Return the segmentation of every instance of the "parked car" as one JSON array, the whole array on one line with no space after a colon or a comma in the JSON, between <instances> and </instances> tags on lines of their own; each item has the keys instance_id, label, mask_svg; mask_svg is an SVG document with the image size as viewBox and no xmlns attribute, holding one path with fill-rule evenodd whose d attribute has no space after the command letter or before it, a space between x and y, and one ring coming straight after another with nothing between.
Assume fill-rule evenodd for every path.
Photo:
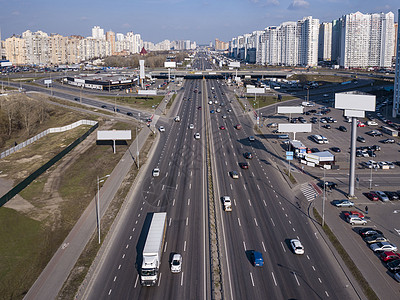
<instances>
[{"instance_id":1,"label":"parked car","mask_svg":"<svg viewBox=\"0 0 400 300\"><path fill-rule=\"evenodd\" d=\"M349 215L346 220L348 220L346 221L352 225L364 225L368 222L367 221L363 219L356 216Z\"/></svg>"},{"instance_id":2,"label":"parked car","mask_svg":"<svg viewBox=\"0 0 400 300\"><path fill-rule=\"evenodd\" d=\"M389 199L385 193L381 191L376 191L376 193L379 198L382 202L388 202L389 200Z\"/></svg>"},{"instance_id":3,"label":"parked car","mask_svg":"<svg viewBox=\"0 0 400 300\"><path fill-rule=\"evenodd\" d=\"M364 219L365 215L364 217L364 214L358 211L344 211L343 213L346 218L348 217L355 216L353 217L358 217L362 219Z\"/></svg>"},{"instance_id":4,"label":"parked car","mask_svg":"<svg viewBox=\"0 0 400 300\"><path fill-rule=\"evenodd\" d=\"M236 127L235 128L238 130L239 130L243 127L239 124L238 124L234 126Z\"/></svg>"},{"instance_id":5,"label":"parked car","mask_svg":"<svg viewBox=\"0 0 400 300\"><path fill-rule=\"evenodd\" d=\"M379 199L378 194L377 196L376 192L372 191L370 192L369 192L366 194L367 198L368 198L373 201L378 201Z\"/></svg>"},{"instance_id":6,"label":"parked car","mask_svg":"<svg viewBox=\"0 0 400 300\"><path fill-rule=\"evenodd\" d=\"M194 138L196 139L200 139L200 133L195 133Z\"/></svg>"},{"instance_id":7,"label":"parked car","mask_svg":"<svg viewBox=\"0 0 400 300\"><path fill-rule=\"evenodd\" d=\"M397 260L393 260L387 263L387 267L389 271L393 272L397 272L400 271L400 259L395 259Z\"/></svg>"},{"instance_id":8,"label":"parked car","mask_svg":"<svg viewBox=\"0 0 400 300\"><path fill-rule=\"evenodd\" d=\"M160 132L165 132L165 127L164 126L160 126L159 129Z\"/></svg>"},{"instance_id":9,"label":"parked car","mask_svg":"<svg viewBox=\"0 0 400 300\"><path fill-rule=\"evenodd\" d=\"M250 142L255 141L255 140L254 136L249 136L248 139Z\"/></svg>"},{"instance_id":10,"label":"parked car","mask_svg":"<svg viewBox=\"0 0 400 300\"><path fill-rule=\"evenodd\" d=\"M171 263L171 272L173 273L177 273L181 272L182 268L182 258L181 254L174 254Z\"/></svg>"},{"instance_id":11,"label":"parked car","mask_svg":"<svg viewBox=\"0 0 400 300\"><path fill-rule=\"evenodd\" d=\"M341 150L339 147L331 147L330 149L334 152L338 153L342 151Z\"/></svg>"},{"instance_id":12,"label":"parked car","mask_svg":"<svg viewBox=\"0 0 400 300\"><path fill-rule=\"evenodd\" d=\"M393 139L387 138L389 139L382 140L381 142L386 144L391 143L395 143L395 140Z\"/></svg>"},{"instance_id":13,"label":"parked car","mask_svg":"<svg viewBox=\"0 0 400 300\"><path fill-rule=\"evenodd\" d=\"M338 129L339 130L343 132L347 132L347 128L344 126L339 126Z\"/></svg>"},{"instance_id":14,"label":"parked car","mask_svg":"<svg viewBox=\"0 0 400 300\"><path fill-rule=\"evenodd\" d=\"M382 235L384 234L380 231L376 229L372 228L363 228L358 231L358 233L359 233L362 238L363 236L363 238L367 236L378 235Z\"/></svg>"},{"instance_id":15,"label":"parked car","mask_svg":"<svg viewBox=\"0 0 400 300\"><path fill-rule=\"evenodd\" d=\"M327 124L325 125L322 126L322 127L327 129L331 129L331 125Z\"/></svg>"},{"instance_id":16,"label":"parked car","mask_svg":"<svg viewBox=\"0 0 400 300\"><path fill-rule=\"evenodd\" d=\"M396 192L388 191L384 191L384 192L389 199L390 200L399 200L399 196Z\"/></svg>"},{"instance_id":17,"label":"parked car","mask_svg":"<svg viewBox=\"0 0 400 300\"><path fill-rule=\"evenodd\" d=\"M317 148L311 148L311 151L312 153L319 152L321 151Z\"/></svg>"},{"instance_id":18,"label":"parked car","mask_svg":"<svg viewBox=\"0 0 400 300\"><path fill-rule=\"evenodd\" d=\"M348 200L335 200L331 202L337 207L353 207L354 205L354 203Z\"/></svg>"},{"instance_id":19,"label":"parked car","mask_svg":"<svg viewBox=\"0 0 400 300\"><path fill-rule=\"evenodd\" d=\"M372 235L374 236L369 236L364 238L364 241L368 243L368 244L382 242L386 242L390 241L383 236L381 235Z\"/></svg>"},{"instance_id":20,"label":"parked car","mask_svg":"<svg viewBox=\"0 0 400 300\"><path fill-rule=\"evenodd\" d=\"M397 251L397 247L394 245L388 242L377 242L379 243L374 243L370 245L371 250L372 250L375 252L392 251L396 252Z\"/></svg>"},{"instance_id":21,"label":"parked car","mask_svg":"<svg viewBox=\"0 0 400 300\"><path fill-rule=\"evenodd\" d=\"M300 255L304 254L304 248L300 241L297 239L291 239L290 242L291 247L294 253Z\"/></svg>"},{"instance_id":22,"label":"parked car","mask_svg":"<svg viewBox=\"0 0 400 300\"><path fill-rule=\"evenodd\" d=\"M392 251L385 251L380 254L380 259L385 262L389 262L388 261L400 259L400 254L397 253Z\"/></svg>"},{"instance_id":23,"label":"parked car","mask_svg":"<svg viewBox=\"0 0 400 300\"><path fill-rule=\"evenodd\" d=\"M360 136L358 136L357 139L358 142L365 143L366 141L364 137Z\"/></svg>"}]
</instances>

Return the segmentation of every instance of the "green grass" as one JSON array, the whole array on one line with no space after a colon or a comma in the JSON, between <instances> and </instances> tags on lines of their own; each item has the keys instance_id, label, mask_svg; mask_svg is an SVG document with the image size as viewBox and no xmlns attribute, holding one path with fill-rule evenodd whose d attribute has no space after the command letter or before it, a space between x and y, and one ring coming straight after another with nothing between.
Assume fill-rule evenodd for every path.
<instances>
[{"instance_id":1,"label":"green grass","mask_svg":"<svg viewBox=\"0 0 400 300\"><path fill-rule=\"evenodd\" d=\"M259 107L261 108L278 102L278 100L277 99L278 96L272 95L274 96L257 96L256 98L253 96L247 96L247 98L252 107L258 109ZM282 100L280 101L279 102L282 102L289 100L297 99L297 97L285 95L283 95L282 98Z\"/></svg>"},{"instance_id":2,"label":"green grass","mask_svg":"<svg viewBox=\"0 0 400 300\"><path fill-rule=\"evenodd\" d=\"M134 108L152 109L158 106L163 99L165 97L161 95L157 96L123 96L125 97L119 96L100 96L97 98L108 101L112 106L116 102L117 105L121 105L128 106Z\"/></svg>"},{"instance_id":3,"label":"green grass","mask_svg":"<svg viewBox=\"0 0 400 300\"><path fill-rule=\"evenodd\" d=\"M44 240L42 238L43 232L40 222L31 219L11 209L2 207L0 210L0 294L2 299L22 299L24 293L29 288L25 282L33 282L40 272L41 262L41 253L39 250L43 245Z\"/></svg>"},{"instance_id":4,"label":"green grass","mask_svg":"<svg viewBox=\"0 0 400 300\"><path fill-rule=\"evenodd\" d=\"M170 108L172 105L177 95L178 94L174 94L169 102L167 103L166 108L166 109L170 109Z\"/></svg>"},{"instance_id":5,"label":"green grass","mask_svg":"<svg viewBox=\"0 0 400 300\"><path fill-rule=\"evenodd\" d=\"M378 300L378 297L356 265L346 251L334 234L326 223L322 228L332 244L341 257L348 268L361 287L364 293L368 299L373 300ZM317 210L313 207L313 213L318 223L322 225L322 219Z\"/></svg>"},{"instance_id":6,"label":"green grass","mask_svg":"<svg viewBox=\"0 0 400 300\"><path fill-rule=\"evenodd\" d=\"M353 79L348 76L323 75L317 74L308 74L303 73L299 74L294 74L287 79L292 80L300 80L300 82L313 81L325 82L334 83L339 83L351 80L351 79Z\"/></svg>"}]
</instances>

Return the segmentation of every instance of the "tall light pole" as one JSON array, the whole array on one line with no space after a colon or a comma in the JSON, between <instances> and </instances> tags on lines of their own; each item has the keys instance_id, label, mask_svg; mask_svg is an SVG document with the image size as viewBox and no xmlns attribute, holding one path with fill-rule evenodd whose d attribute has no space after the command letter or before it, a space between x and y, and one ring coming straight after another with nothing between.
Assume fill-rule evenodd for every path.
<instances>
[{"instance_id":1,"label":"tall light pole","mask_svg":"<svg viewBox=\"0 0 400 300\"><path fill-rule=\"evenodd\" d=\"M140 168L139 161L139 156L138 141L138 137L137 130L138 126L136 126L136 134L135 139L136 137L137 153L137 166L138 170ZM140 125L140 111L138 114L139 123Z\"/></svg>"},{"instance_id":2,"label":"tall light pole","mask_svg":"<svg viewBox=\"0 0 400 300\"><path fill-rule=\"evenodd\" d=\"M97 175L97 196L96 213L97 217L98 235L98 241L99 245L101 242L101 238L100 221L101 217L100 216L100 205L99 200L100 196L99 191L99 184L102 182L104 182L104 179L110 176L109 174L105 176L100 178Z\"/></svg>"},{"instance_id":3,"label":"tall light pole","mask_svg":"<svg viewBox=\"0 0 400 300\"><path fill-rule=\"evenodd\" d=\"M324 216L325 207L326 191L326 186L325 171L325 167L324 165L324 169L323 184L323 195L322 212L322 225L323 227L325 222L324 219L325 219Z\"/></svg>"}]
</instances>

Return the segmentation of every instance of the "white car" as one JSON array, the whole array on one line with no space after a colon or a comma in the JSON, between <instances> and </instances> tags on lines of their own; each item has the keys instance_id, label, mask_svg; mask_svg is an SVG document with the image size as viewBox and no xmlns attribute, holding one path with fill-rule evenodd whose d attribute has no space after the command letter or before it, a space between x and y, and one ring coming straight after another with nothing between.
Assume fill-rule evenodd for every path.
<instances>
[{"instance_id":1,"label":"white car","mask_svg":"<svg viewBox=\"0 0 400 300\"><path fill-rule=\"evenodd\" d=\"M194 125L192 124L190 124L189 127L189 129L194 129Z\"/></svg>"},{"instance_id":2,"label":"white car","mask_svg":"<svg viewBox=\"0 0 400 300\"><path fill-rule=\"evenodd\" d=\"M181 272L182 268L182 258L181 254L174 254L171 263L171 272L173 273L177 273Z\"/></svg>"},{"instance_id":3,"label":"white car","mask_svg":"<svg viewBox=\"0 0 400 300\"><path fill-rule=\"evenodd\" d=\"M200 133L195 133L195 136L194 134L195 139L200 139Z\"/></svg>"},{"instance_id":4,"label":"white car","mask_svg":"<svg viewBox=\"0 0 400 300\"><path fill-rule=\"evenodd\" d=\"M388 242L381 242L377 243L374 243L369 247L375 252L390 251L397 252L397 247L394 245Z\"/></svg>"},{"instance_id":5,"label":"white car","mask_svg":"<svg viewBox=\"0 0 400 300\"><path fill-rule=\"evenodd\" d=\"M255 141L255 140L254 136L249 136L248 139L250 141Z\"/></svg>"},{"instance_id":6,"label":"white car","mask_svg":"<svg viewBox=\"0 0 400 300\"><path fill-rule=\"evenodd\" d=\"M210 105L214 104L213 103L211 100L207 103Z\"/></svg>"},{"instance_id":7,"label":"white car","mask_svg":"<svg viewBox=\"0 0 400 300\"><path fill-rule=\"evenodd\" d=\"M290 242L291 247L293 251L296 254L300 254L298 255L304 254L304 248L301 243L298 239L291 239Z\"/></svg>"},{"instance_id":8,"label":"white car","mask_svg":"<svg viewBox=\"0 0 400 300\"><path fill-rule=\"evenodd\" d=\"M160 132L165 132L165 130L164 126L160 126L159 129Z\"/></svg>"},{"instance_id":9,"label":"white car","mask_svg":"<svg viewBox=\"0 0 400 300\"><path fill-rule=\"evenodd\" d=\"M160 169L158 168L154 168L152 172L152 176L154 177L158 177L160 174Z\"/></svg>"},{"instance_id":10,"label":"white car","mask_svg":"<svg viewBox=\"0 0 400 300\"><path fill-rule=\"evenodd\" d=\"M367 221L359 217L355 216L351 216L347 218L348 223L350 223L352 225L364 225L368 222Z\"/></svg>"}]
</instances>

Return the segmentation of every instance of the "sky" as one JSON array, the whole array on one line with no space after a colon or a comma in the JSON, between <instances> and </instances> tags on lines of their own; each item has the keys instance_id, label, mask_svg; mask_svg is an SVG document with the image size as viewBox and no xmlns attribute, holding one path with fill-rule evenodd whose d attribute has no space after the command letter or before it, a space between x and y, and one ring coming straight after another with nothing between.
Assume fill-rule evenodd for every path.
<instances>
[{"instance_id":1,"label":"sky","mask_svg":"<svg viewBox=\"0 0 400 300\"><path fill-rule=\"evenodd\" d=\"M165 39L174 40L190 40L195 41L199 44L208 44L217 38L223 41L229 41L234 37L270 26L278 25L287 21L296 21L308 16L320 19L320 22L328 22L338 18L345 14L352 13L359 11L363 13L394 12L396 23L398 19L397 13L400 6L399 0L254 0L106 0L69 0L65 1L55 0L0 0L0 24L2 41L14 34L20 35L26 30L36 31L41 30L47 33L57 33L64 36L75 35L90 36L92 26L99 26L106 31L111 30L117 33L125 34L130 31L141 34L143 40L156 43Z\"/></svg>"}]
</instances>

